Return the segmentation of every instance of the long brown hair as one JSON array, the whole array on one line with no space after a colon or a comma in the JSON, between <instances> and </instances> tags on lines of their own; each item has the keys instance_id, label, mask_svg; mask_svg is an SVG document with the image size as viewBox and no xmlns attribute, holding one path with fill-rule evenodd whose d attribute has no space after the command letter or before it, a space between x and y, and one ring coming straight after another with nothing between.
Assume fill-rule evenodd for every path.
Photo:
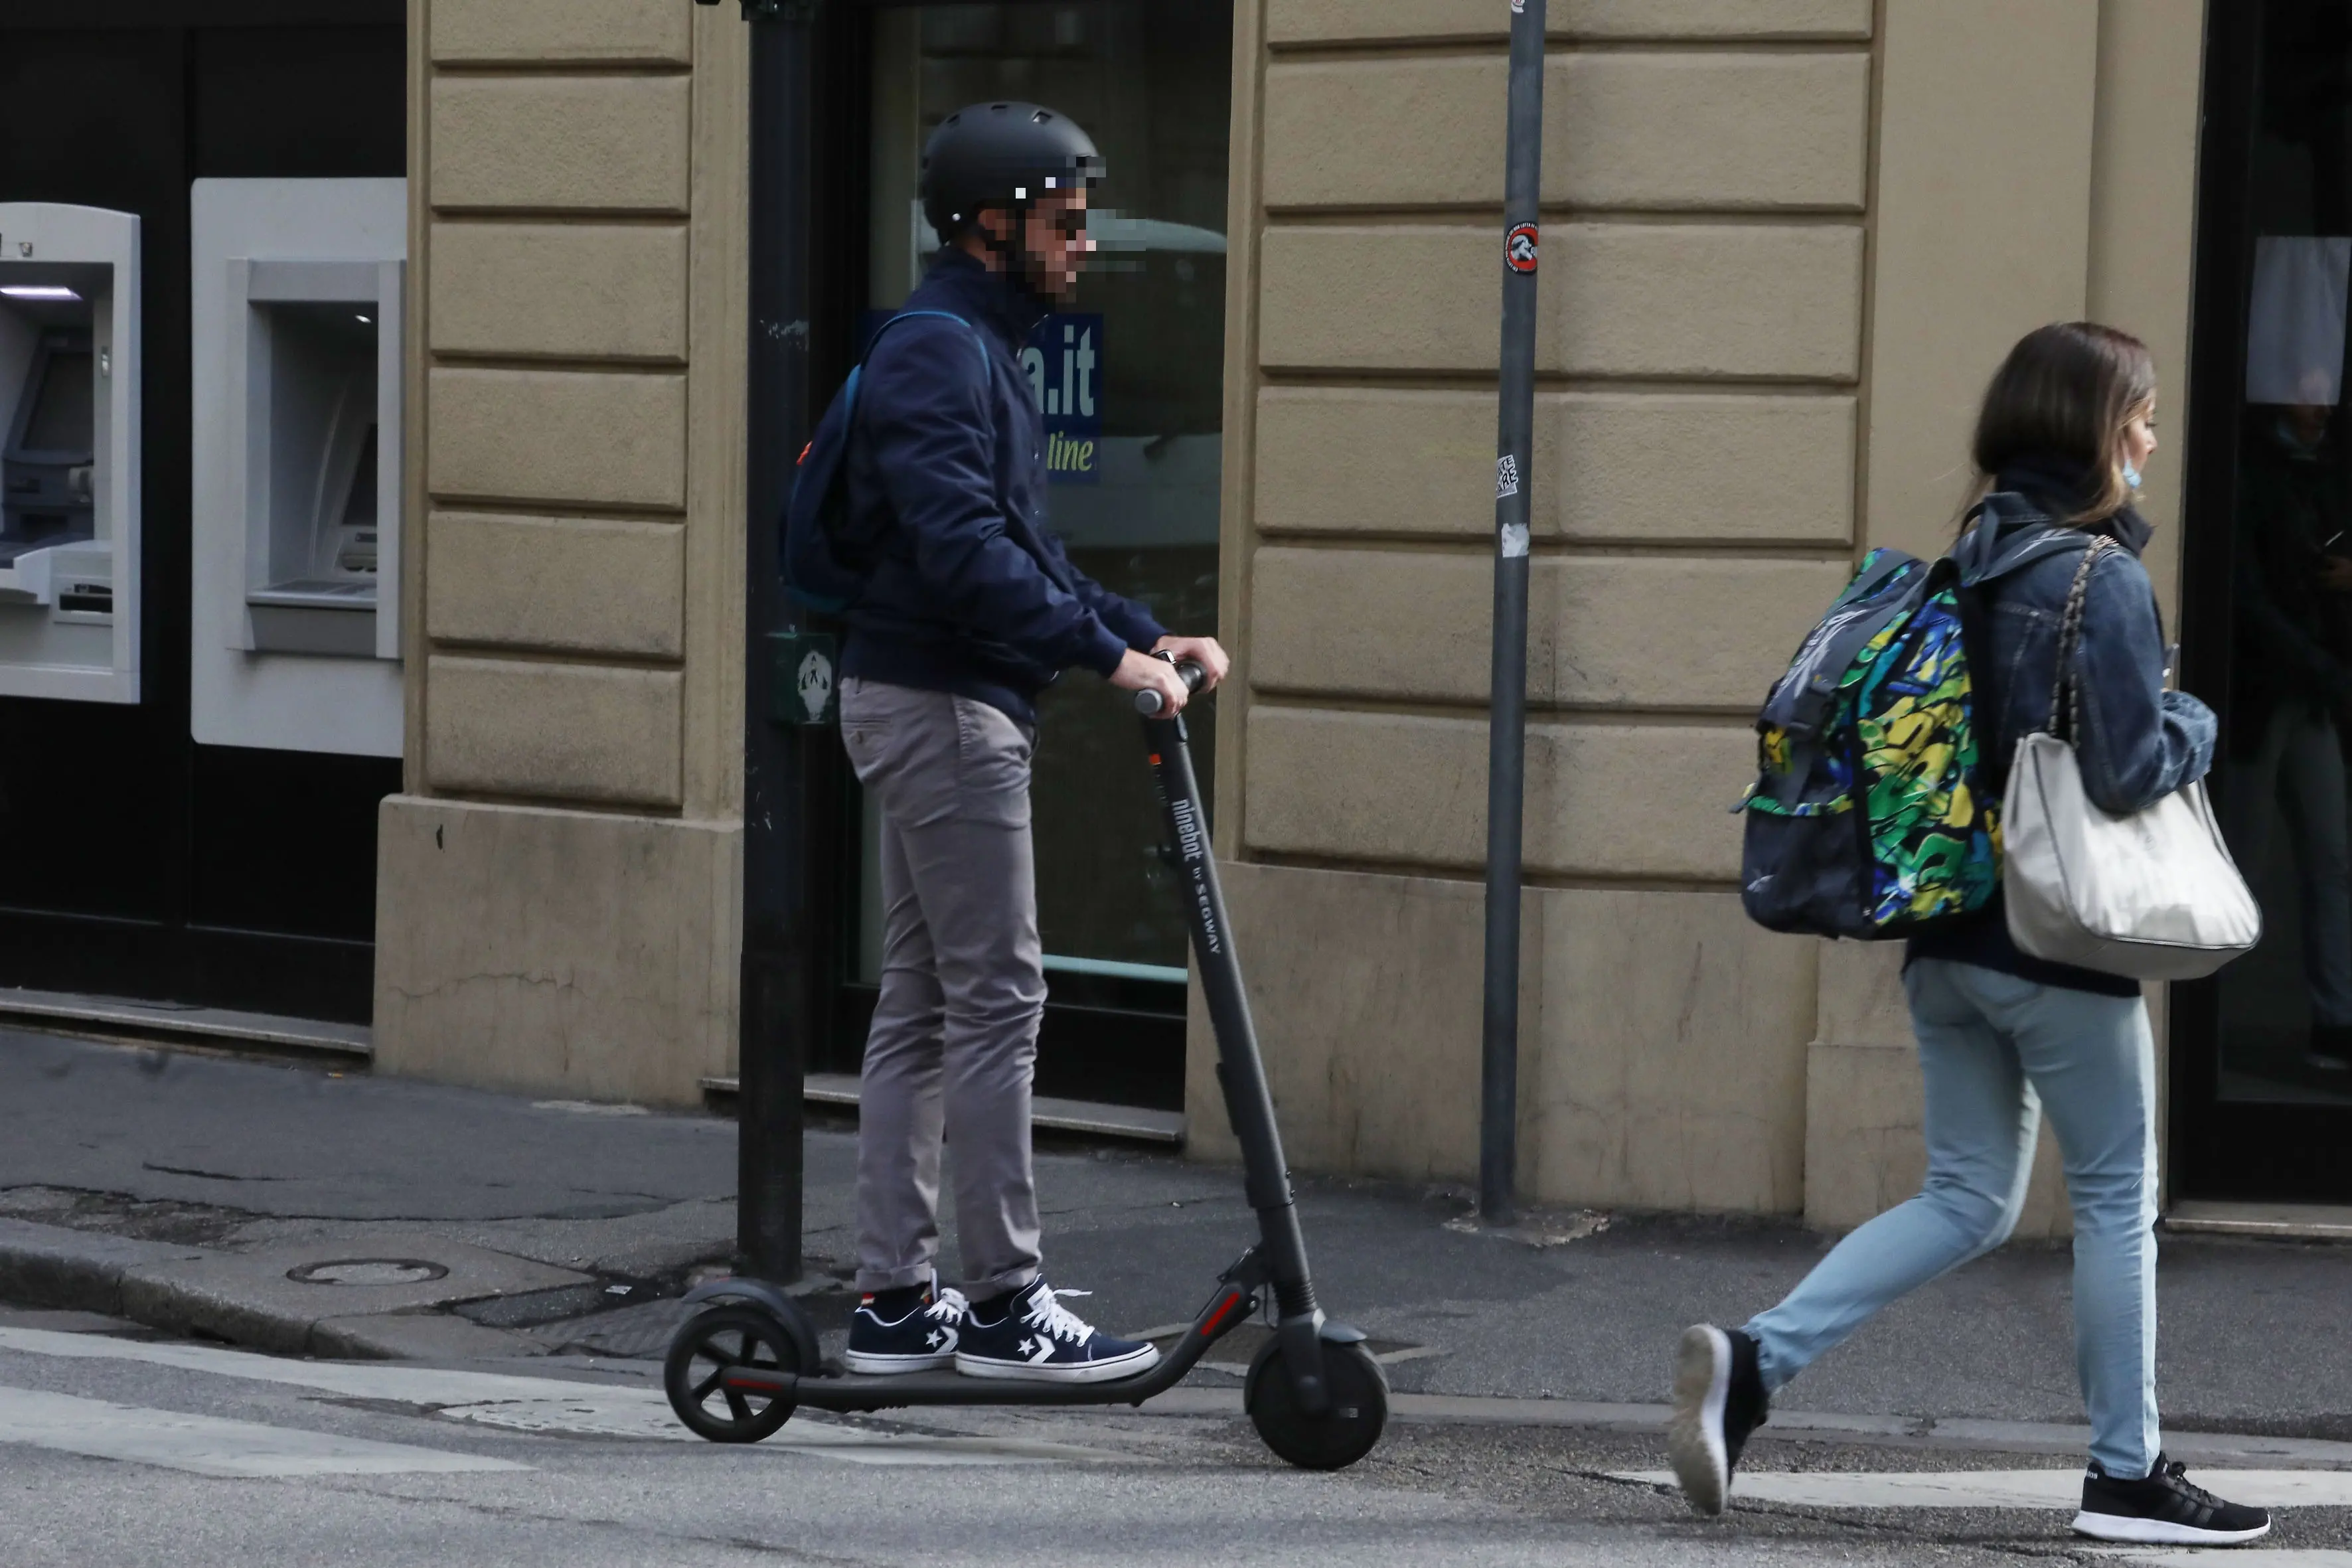
<instances>
[{"instance_id":1,"label":"long brown hair","mask_svg":"<svg viewBox=\"0 0 2352 1568\"><path fill-rule=\"evenodd\" d=\"M2126 425L2156 394L2156 373L2152 356L2143 342L2116 329L2087 321L2048 324L2030 331L2015 344L1987 388L1973 439L1972 454L1982 491L2007 468L2032 458L2080 465L2095 487L2082 510L2063 520L2072 524L2101 521L2124 509L2132 495L2118 468L2118 441Z\"/></svg>"}]
</instances>

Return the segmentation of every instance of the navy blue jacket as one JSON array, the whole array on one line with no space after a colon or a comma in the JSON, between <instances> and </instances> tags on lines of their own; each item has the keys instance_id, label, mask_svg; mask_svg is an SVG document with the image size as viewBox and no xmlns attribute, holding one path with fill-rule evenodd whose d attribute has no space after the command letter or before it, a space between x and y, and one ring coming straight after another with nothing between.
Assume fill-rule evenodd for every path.
<instances>
[{"instance_id":1,"label":"navy blue jacket","mask_svg":"<svg viewBox=\"0 0 2352 1568\"><path fill-rule=\"evenodd\" d=\"M1073 665L1108 676L1129 647L1147 652L1166 632L1144 606L1104 589L1074 566L1047 528L1044 422L1018 356L1044 311L1032 297L964 252L947 249L904 308L946 311L971 324L924 317L891 326L866 360L845 470L847 505L856 534L877 539L877 559L866 589L848 613L843 674L984 700L1024 724L1034 723L1034 698Z\"/></svg>"},{"instance_id":2,"label":"navy blue jacket","mask_svg":"<svg viewBox=\"0 0 2352 1568\"><path fill-rule=\"evenodd\" d=\"M2165 689L2167 652L2151 583L2138 558L2149 537L2149 526L2128 510L2097 529L2126 547L2105 553L2088 578L2079 659L2082 731L2073 738L2086 793L2096 805L2117 815L2137 811L2205 775L2212 760L2217 725L2212 710L2193 695ZM1971 649L1971 674L2003 761L2025 734L2049 728L2060 628L2082 552L2072 531L2054 525L2063 544L1988 584L1984 661ZM1999 896L1976 914L1927 926L1909 941L1907 957L1932 957L1975 964L2045 984L2123 996L2139 995L2138 982L2038 960L2019 952L2010 939ZM2022 492L1989 496L1984 513L1953 552L1964 570L2022 531L2047 531L2054 527L2045 504Z\"/></svg>"}]
</instances>

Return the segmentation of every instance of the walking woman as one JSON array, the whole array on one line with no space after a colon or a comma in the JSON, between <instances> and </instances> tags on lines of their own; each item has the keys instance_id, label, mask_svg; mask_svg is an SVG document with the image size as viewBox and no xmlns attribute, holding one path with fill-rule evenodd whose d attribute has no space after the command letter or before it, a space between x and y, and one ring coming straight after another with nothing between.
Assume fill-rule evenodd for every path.
<instances>
[{"instance_id":1,"label":"walking woman","mask_svg":"<svg viewBox=\"0 0 2352 1568\"><path fill-rule=\"evenodd\" d=\"M1928 1170L1921 1193L1848 1235L1785 1300L1734 1331L1701 1324L1684 1332L1675 1354L1670 1456L1686 1496L1700 1512L1719 1513L1744 1442L1765 1419L1770 1395L1891 1301L1999 1246L2011 1235L2025 1197L2040 1116L2045 1110L2060 1141L2074 1225L2074 1303L2078 1374L2094 1434L2076 1532L2109 1541L2214 1545L2250 1542L2270 1530L2267 1512L2214 1499L2161 1454L2155 1392L2155 1077L2150 1026L2137 982L2038 960L2017 950L1998 898L1983 910L1928 926L1909 940L1904 976L1923 1072ZM2167 659L2151 583L2139 559L2152 531L2131 503L2156 446L2154 363L2137 339L2094 323L2039 328L2017 343L1988 387L1972 448L1988 499L1968 527L2002 531L2063 529L2114 540L2089 573L2078 668L2082 712L2076 751L2091 799L2112 813L2136 812L2205 774L2212 754L2216 719L2196 698L2165 689ZM2083 553L2072 548L2047 555L1988 585L1987 647L1971 651L1979 725L1989 723L2000 759L2049 714L2062 616Z\"/></svg>"}]
</instances>

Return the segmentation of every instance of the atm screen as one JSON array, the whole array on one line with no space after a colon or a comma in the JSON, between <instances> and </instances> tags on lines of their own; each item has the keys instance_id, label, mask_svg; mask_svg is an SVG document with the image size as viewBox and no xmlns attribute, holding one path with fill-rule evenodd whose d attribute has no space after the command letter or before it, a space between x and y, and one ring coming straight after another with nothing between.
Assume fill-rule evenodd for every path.
<instances>
[{"instance_id":1,"label":"atm screen","mask_svg":"<svg viewBox=\"0 0 2352 1568\"><path fill-rule=\"evenodd\" d=\"M47 357L39 385L34 390L31 412L25 427L21 449L30 452L90 453L94 446L93 357L89 349L53 351Z\"/></svg>"}]
</instances>

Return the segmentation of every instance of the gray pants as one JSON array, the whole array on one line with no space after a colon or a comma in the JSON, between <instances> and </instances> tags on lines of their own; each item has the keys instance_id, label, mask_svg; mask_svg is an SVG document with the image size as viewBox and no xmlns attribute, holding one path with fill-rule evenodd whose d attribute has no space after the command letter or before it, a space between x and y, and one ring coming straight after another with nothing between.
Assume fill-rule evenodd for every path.
<instances>
[{"instance_id":1,"label":"gray pants","mask_svg":"<svg viewBox=\"0 0 2352 1568\"><path fill-rule=\"evenodd\" d=\"M942 1137L955 1147L956 1216L966 1289L976 1299L1023 1287L1038 1274L1040 1234L1030 1143L1031 1081L1045 991L1037 924L1029 794L1033 735L995 707L967 698L848 678L840 690L843 737L858 778L881 806L880 885L886 909L880 992L862 1064L858 1176L858 1289L869 1292L929 1281L938 1247L937 1210Z\"/></svg>"}]
</instances>

